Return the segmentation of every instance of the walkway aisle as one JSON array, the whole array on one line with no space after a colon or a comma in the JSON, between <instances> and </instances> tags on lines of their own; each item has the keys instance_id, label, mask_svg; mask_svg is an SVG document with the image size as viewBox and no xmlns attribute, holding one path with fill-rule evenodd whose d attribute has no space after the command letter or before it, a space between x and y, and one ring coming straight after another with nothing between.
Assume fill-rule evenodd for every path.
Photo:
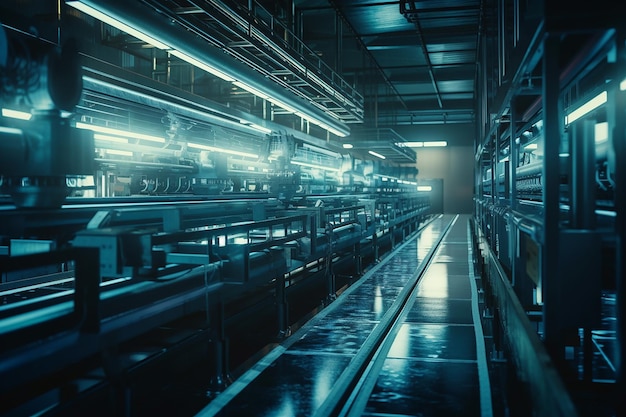
<instances>
[{"instance_id":1,"label":"walkway aisle","mask_svg":"<svg viewBox=\"0 0 626 417\"><path fill-rule=\"evenodd\" d=\"M384 416L403 415L436 417L441 416L491 416L491 399L482 332L477 306L477 296L471 260L471 242L468 226L468 216L460 216L444 239L430 266L418 284L417 296L391 347L365 411L364 416Z\"/></svg>"},{"instance_id":2,"label":"walkway aisle","mask_svg":"<svg viewBox=\"0 0 626 417\"><path fill-rule=\"evenodd\" d=\"M336 301L311 320L285 342L256 364L209 404L198 416L312 416L323 405L336 383L386 313L417 279L431 251L452 224L440 247L434 253L433 264L425 270L418 285L412 308L406 310L405 321L398 329L395 340L383 365L369 400L363 403L362 415L375 416L410 415L415 416L448 416L455 415L488 417L481 405L479 378L476 343L478 337L475 333L472 294L473 276L470 269L468 216L457 217L445 215L428 224L419 235L408 240L341 295Z\"/></svg>"}]
</instances>

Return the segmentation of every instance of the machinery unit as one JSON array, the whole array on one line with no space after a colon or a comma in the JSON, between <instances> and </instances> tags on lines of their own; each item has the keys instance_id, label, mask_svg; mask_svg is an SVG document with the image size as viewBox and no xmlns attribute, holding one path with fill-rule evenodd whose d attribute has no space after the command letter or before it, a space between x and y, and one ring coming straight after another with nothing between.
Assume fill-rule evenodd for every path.
<instances>
[{"instance_id":1,"label":"machinery unit","mask_svg":"<svg viewBox=\"0 0 626 417\"><path fill-rule=\"evenodd\" d=\"M198 94L162 81L156 69L151 78L141 78L142 65L111 65L81 40L57 44L7 24L0 32L0 103L4 109L0 124L0 357L0 413L10 415L45 413L78 415L97 404L103 415L125 414L139 407L152 384L164 384L180 369L198 368L204 375L200 385L210 394L227 386L231 372L266 345L288 336L300 319L333 301L336 295L397 244L416 231L430 216L428 192L417 191L417 170L362 160L304 131L294 129L241 110L213 102ZM79 14L71 4L91 2L63 3L64 36L90 24L99 37L111 36L109 53L130 53L115 49L116 29L99 33L93 20ZM359 117L358 108L351 108L342 117ZM160 52L151 49L156 67L160 66ZM174 29L169 36L184 36Z\"/></svg>"}]
</instances>

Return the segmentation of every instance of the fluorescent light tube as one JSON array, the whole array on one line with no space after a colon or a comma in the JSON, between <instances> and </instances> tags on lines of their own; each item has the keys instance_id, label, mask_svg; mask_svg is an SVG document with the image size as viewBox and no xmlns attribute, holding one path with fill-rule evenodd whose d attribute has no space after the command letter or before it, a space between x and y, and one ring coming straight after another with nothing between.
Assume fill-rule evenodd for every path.
<instances>
[{"instance_id":1,"label":"fluorescent light tube","mask_svg":"<svg viewBox=\"0 0 626 417\"><path fill-rule=\"evenodd\" d=\"M584 104L571 112L565 117L565 125L569 124L582 117L592 111L596 109L607 102L608 96L607 91L604 91L594 97Z\"/></svg>"},{"instance_id":2,"label":"fluorescent light tube","mask_svg":"<svg viewBox=\"0 0 626 417\"><path fill-rule=\"evenodd\" d=\"M239 81L235 81L231 82L236 86L251 93L256 96L263 99L267 99L269 96L259 90L244 83Z\"/></svg>"},{"instance_id":3,"label":"fluorescent light tube","mask_svg":"<svg viewBox=\"0 0 626 417\"><path fill-rule=\"evenodd\" d=\"M110 155L129 156L133 156L133 152L129 151L119 150L109 149L105 149L105 152Z\"/></svg>"},{"instance_id":4,"label":"fluorescent light tube","mask_svg":"<svg viewBox=\"0 0 626 417\"><path fill-rule=\"evenodd\" d=\"M297 113L299 112L290 106L272 97L268 97L267 100L276 105L291 113Z\"/></svg>"},{"instance_id":5,"label":"fluorescent light tube","mask_svg":"<svg viewBox=\"0 0 626 417\"><path fill-rule=\"evenodd\" d=\"M424 147L446 147L447 145L447 141L426 141L422 143Z\"/></svg>"},{"instance_id":6,"label":"fluorescent light tube","mask_svg":"<svg viewBox=\"0 0 626 417\"><path fill-rule=\"evenodd\" d=\"M75 8L86 14L87 14L126 33L154 46L155 48L166 50L171 48L170 46L153 38L130 26L98 10L79 1L68 1L66 4Z\"/></svg>"},{"instance_id":7,"label":"fluorescent light tube","mask_svg":"<svg viewBox=\"0 0 626 417\"><path fill-rule=\"evenodd\" d=\"M33 117L31 113L14 110L10 109L2 108L2 116L12 118L23 120L29 120Z\"/></svg>"},{"instance_id":8,"label":"fluorescent light tube","mask_svg":"<svg viewBox=\"0 0 626 417\"><path fill-rule=\"evenodd\" d=\"M335 129L329 126L327 129L330 132L334 134L339 137L345 137L348 135Z\"/></svg>"},{"instance_id":9,"label":"fluorescent light tube","mask_svg":"<svg viewBox=\"0 0 626 417\"><path fill-rule=\"evenodd\" d=\"M409 147L413 148L420 147L446 147L447 145L447 141L410 141L408 142L399 142L395 143L396 146L403 147Z\"/></svg>"},{"instance_id":10,"label":"fluorescent light tube","mask_svg":"<svg viewBox=\"0 0 626 417\"><path fill-rule=\"evenodd\" d=\"M385 158L386 160L386 157L376 152L369 150L368 153L374 156L384 160Z\"/></svg>"},{"instance_id":11,"label":"fluorescent light tube","mask_svg":"<svg viewBox=\"0 0 626 417\"><path fill-rule=\"evenodd\" d=\"M272 130L256 124L252 123L250 123L249 126L263 133L268 134L272 132Z\"/></svg>"},{"instance_id":12,"label":"fluorescent light tube","mask_svg":"<svg viewBox=\"0 0 626 417\"><path fill-rule=\"evenodd\" d=\"M94 125L89 124L81 122L76 122L76 128L88 130L95 132L124 137L150 141L154 142L165 143L165 139L161 137L131 132L100 126Z\"/></svg>"},{"instance_id":13,"label":"fluorescent light tube","mask_svg":"<svg viewBox=\"0 0 626 417\"><path fill-rule=\"evenodd\" d=\"M236 80L234 78L219 70L195 58L180 51L176 50L171 50L170 54L179 58L184 61L191 64L228 82L233 82Z\"/></svg>"},{"instance_id":14,"label":"fluorescent light tube","mask_svg":"<svg viewBox=\"0 0 626 417\"><path fill-rule=\"evenodd\" d=\"M188 142L188 147L197 149L223 153L240 156L258 159L258 155L250 153L232 150L211 146Z\"/></svg>"},{"instance_id":15,"label":"fluorescent light tube","mask_svg":"<svg viewBox=\"0 0 626 417\"><path fill-rule=\"evenodd\" d=\"M268 134L272 132L272 130L254 123L248 121L244 119L240 119L240 123L244 125L252 128L263 133Z\"/></svg>"},{"instance_id":16,"label":"fluorescent light tube","mask_svg":"<svg viewBox=\"0 0 626 417\"><path fill-rule=\"evenodd\" d=\"M352 149L353 147L353 145L349 143L345 143L341 146L345 149Z\"/></svg>"},{"instance_id":17,"label":"fluorescent light tube","mask_svg":"<svg viewBox=\"0 0 626 417\"><path fill-rule=\"evenodd\" d=\"M119 143L123 143L128 144L128 140L129 139L112 136L97 133L93 135L95 140L100 140Z\"/></svg>"},{"instance_id":18,"label":"fluorescent light tube","mask_svg":"<svg viewBox=\"0 0 626 417\"><path fill-rule=\"evenodd\" d=\"M294 160L290 161L291 164L313 168L329 171L335 172L339 172L341 170L338 168L330 167L318 165L310 163L298 161L292 161Z\"/></svg>"},{"instance_id":19,"label":"fluorescent light tube","mask_svg":"<svg viewBox=\"0 0 626 417\"><path fill-rule=\"evenodd\" d=\"M426 185L419 185L421 186L417 186L417 191L424 191L429 192L427 191L432 191L432 186Z\"/></svg>"}]
</instances>

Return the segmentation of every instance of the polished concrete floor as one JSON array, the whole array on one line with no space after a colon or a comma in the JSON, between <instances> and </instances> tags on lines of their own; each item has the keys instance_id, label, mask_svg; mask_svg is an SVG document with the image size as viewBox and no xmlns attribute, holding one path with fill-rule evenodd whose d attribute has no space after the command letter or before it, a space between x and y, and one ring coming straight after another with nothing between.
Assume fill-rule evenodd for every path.
<instances>
[{"instance_id":1,"label":"polished concrete floor","mask_svg":"<svg viewBox=\"0 0 626 417\"><path fill-rule=\"evenodd\" d=\"M444 216L430 223L420 234L403 244L340 296L333 304L308 322L282 346L276 349L249 370L197 415L250 416L312 416L325 400L333 386L370 334L410 280L448 226L452 224L420 280L414 297L409 300L409 309L396 333L363 414L369 416L485 416L485 409L481 410L481 388L489 390L479 382L480 354L476 344L476 320L472 302L472 292L475 288L471 271L468 217Z\"/></svg>"}]
</instances>

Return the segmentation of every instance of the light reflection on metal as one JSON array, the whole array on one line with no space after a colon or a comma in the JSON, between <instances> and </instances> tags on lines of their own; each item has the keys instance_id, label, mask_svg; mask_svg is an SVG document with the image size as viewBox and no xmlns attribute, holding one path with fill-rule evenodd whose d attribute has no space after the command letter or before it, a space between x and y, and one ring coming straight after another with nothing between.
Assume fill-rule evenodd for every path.
<instances>
[{"instance_id":1,"label":"light reflection on metal","mask_svg":"<svg viewBox=\"0 0 626 417\"><path fill-rule=\"evenodd\" d=\"M608 95L607 91L603 91L585 103L568 114L565 118L565 124L567 125L582 117L606 103L608 99Z\"/></svg>"},{"instance_id":2,"label":"light reflection on metal","mask_svg":"<svg viewBox=\"0 0 626 417\"><path fill-rule=\"evenodd\" d=\"M223 153L240 156L252 158L257 159L260 155L250 153L227 149L206 145L189 142L188 147L197 149Z\"/></svg>"},{"instance_id":3,"label":"light reflection on metal","mask_svg":"<svg viewBox=\"0 0 626 417\"><path fill-rule=\"evenodd\" d=\"M171 54L189 63L241 88L284 109L290 113L297 114L312 123L340 137L346 137L349 133L349 129L339 129L334 127L308 112L300 111L279 98L274 94L252 86L247 80L248 76L229 74L211 64L208 60L195 57L181 47L175 47L158 39L154 32L151 37L143 27L141 33L122 20L126 19L130 23L126 14L118 16L110 11L115 7L111 4L100 4L84 0L78 1L69 1L65 3L75 8L143 41L160 49L166 50ZM333 118L329 114L323 113L326 117ZM187 44L186 49L192 48Z\"/></svg>"},{"instance_id":4,"label":"light reflection on metal","mask_svg":"<svg viewBox=\"0 0 626 417\"><path fill-rule=\"evenodd\" d=\"M341 170L338 168L323 166L299 161L291 160L290 163L294 165L304 166L306 167L324 170L334 172L338 172Z\"/></svg>"},{"instance_id":5,"label":"light reflection on metal","mask_svg":"<svg viewBox=\"0 0 626 417\"><path fill-rule=\"evenodd\" d=\"M90 130L94 132L123 137L150 141L154 142L165 143L165 139L162 137L120 130L118 129L111 128L80 122L76 122L76 128L81 129Z\"/></svg>"}]
</instances>

